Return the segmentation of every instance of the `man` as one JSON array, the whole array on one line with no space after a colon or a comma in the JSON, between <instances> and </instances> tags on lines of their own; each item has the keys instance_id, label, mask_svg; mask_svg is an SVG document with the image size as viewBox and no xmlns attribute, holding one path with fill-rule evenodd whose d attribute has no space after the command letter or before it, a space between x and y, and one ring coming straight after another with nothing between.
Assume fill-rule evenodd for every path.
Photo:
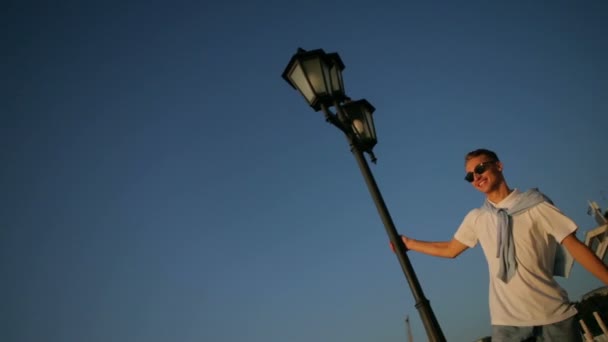
<instances>
[{"instance_id":1,"label":"man","mask_svg":"<svg viewBox=\"0 0 608 342\"><path fill-rule=\"evenodd\" d=\"M553 278L557 256L561 248L565 248L576 261L608 286L608 267L585 245L578 240L575 234L577 225L553 205L549 199L535 189L524 192L509 188L503 174L503 164L495 153L486 149L478 149L467 154L465 158L465 179L486 196L485 205L469 212L456 232L452 240L443 242L428 242L400 236L407 249L434 256L454 258L479 242L487 260L490 275L489 300L492 328L492 341L522 341L526 340L561 341L581 341L575 307L569 301L566 293Z\"/></svg>"}]
</instances>

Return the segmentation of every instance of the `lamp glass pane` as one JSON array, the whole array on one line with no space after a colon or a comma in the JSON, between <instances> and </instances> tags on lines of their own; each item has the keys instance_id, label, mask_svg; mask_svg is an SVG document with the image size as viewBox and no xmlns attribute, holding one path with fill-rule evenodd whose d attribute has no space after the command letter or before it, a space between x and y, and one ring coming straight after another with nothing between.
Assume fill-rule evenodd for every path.
<instances>
[{"instance_id":1,"label":"lamp glass pane","mask_svg":"<svg viewBox=\"0 0 608 342\"><path fill-rule=\"evenodd\" d=\"M363 122L359 119L354 119L352 122L352 124L353 130L358 137L360 137L365 136L365 132L366 128Z\"/></svg>"},{"instance_id":2,"label":"lamp glass pane","mask_svg":"<svg viewBox=\"0 0 608 342\"><path fill-rule=\"evenodd\" d=\"M364 121L364 124L362 125L364 128L363 132L360 135L360 139L364 141L368 141L368 140L372 139L372 138L368 121Z\"/></svg>"},{"instance_id":3,"label":"lamp glass pane","mask_svg":"<svg viewBox=\"0 0 608 342\"><path fill-rule=\"evenodd\" d=\"M376 140L376 136L375 127L373 119L372 112L366 109L364 112L366 119L368 133L368 137L373 140Z\"/></svg>"},{"instance_id":4,"label":"lamp glass pane","mask_svg":"<svg viewBox=\"0 0 608 342\"><path fill-rule=\"evenodd\" d=\"M328 78L329 71L326 63L323 63L321 58L314 58L302 62L304 70L309 79L311 85L317 96L324 96L328 94L330 89L329 80L329 76Z\"/></svg>"},{"instance_id":5,"label":"lamp glass pane","mask_svg":"<svg viewBox=\"0 0 608 342\"><path fill-rule=\"evenodd\" d=\"M289 77L296 87L302 94L311 105L315 98L315 94L302 68L301 64L298 62L294 64Z\"/></svg>"},{"instance_id":6,"label":"lamp glass pane","mask_svg":"<svg viewBox=\"0 0 608 342\"><path fill-rule=\"evenodd\" d=\"M358 111L362 108L359 107L347 107L346 111L347 115L350 120L352 130L355 135L360 142L363 142L367 140L369 136L369 127L364 114Z\"/></svg>"},{"instance_id":7,"label":"lamp glass pane","mask_svg":"<svg viewBox=\"0 0 608 342\"><path fill-rule=\"evenodd\" d=\"M334 63L330 69L330 75L331 81L332 93L337 94L344 94L342 79L341 71L338 67L337 64Z\"/></svg>"}]
</instances>

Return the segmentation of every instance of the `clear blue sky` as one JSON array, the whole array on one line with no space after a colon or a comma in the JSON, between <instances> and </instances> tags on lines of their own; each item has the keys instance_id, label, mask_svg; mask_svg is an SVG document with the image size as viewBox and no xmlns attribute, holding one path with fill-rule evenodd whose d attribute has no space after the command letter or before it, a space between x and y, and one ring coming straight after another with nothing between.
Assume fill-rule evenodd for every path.
<instances>
[{"instance_id":1,"label":"clear blue sky","mask_svg":"<svg viewBox=\"0 0 608 342\"><path fill-rule=\"evenodd\" d=\"M229 1L11 2L3 6L2 32L0 160L0 340L10 342L117 342L204 341L215 342L406 341L404 318L410 315L416 341L426 338L411 295L355 161L341 133L327 123L280 76L297 47L338 52L347 66L343 74L349 96L368 99L376 108L378 164L372 168L399 232L427 240L449 240L468 210L481 204L484 198L464 182L463 154L480 146L496 150L503 161L509 185L522 189L538 187L581 226L580 236L595 223L586 213L587 199L607 208L608 56L608 4L604 1L407 2L403 1ZM452 261L411 253L411 260L448 341L468 341L489 334L486 264L479 246ZM560 281L574 300L600 284L577 264L570 279Z\"/></svg>"}]
</instances>

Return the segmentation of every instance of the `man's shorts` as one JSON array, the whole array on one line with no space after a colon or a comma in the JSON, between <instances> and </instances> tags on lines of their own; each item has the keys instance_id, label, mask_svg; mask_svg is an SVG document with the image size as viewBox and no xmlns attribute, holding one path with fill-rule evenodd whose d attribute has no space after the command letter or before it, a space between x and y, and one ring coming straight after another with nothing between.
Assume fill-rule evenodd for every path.
<instances>
[{"instance_id":1,"label":"man's shorts","mask_svg":"<svg viewBox=\"0 0 608 342\"><path fill-rule=\"evenodd\" d=\"M492 342L534 341L548 341L571 342L582 342L582 336L578 325L577 314L565 320L551 324L539 326L512 326L492 325Z\"/></svg>"}]
</instances>

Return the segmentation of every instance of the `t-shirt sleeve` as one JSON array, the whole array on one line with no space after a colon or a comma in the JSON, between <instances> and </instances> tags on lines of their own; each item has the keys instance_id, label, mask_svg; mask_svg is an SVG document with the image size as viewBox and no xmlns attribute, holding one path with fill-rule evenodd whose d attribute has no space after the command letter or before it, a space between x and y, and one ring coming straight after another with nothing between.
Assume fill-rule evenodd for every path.
<instances>
[{"instance_id":1,"label":"t-shirt sleeve","mask_svg":"<svg viewBox=\"0 0 608 342\"><path fill-rule=\"evenodd\" d=\"M537 212L539 219L538 224L540 224L542 228L555 238L558 243L561 243L564 238L576 231L578 227L575 222L564 214L556 207L546 202L544 202L531 209Z\"/></svg>"},{"instance_id":2,"label":"t-shirt sleeve","mask_svg":"<svg viewBox=\"0 0 608 342\"><path fill-rule=\"evenodd\" d=\"M478 243L478 238L477 233L475 229L476 222L479 215L479 209L473 209L466 215L461 224L454 235L454 238L465 245L470 248L474 247Z\"/></svg>"}]
</instances>

